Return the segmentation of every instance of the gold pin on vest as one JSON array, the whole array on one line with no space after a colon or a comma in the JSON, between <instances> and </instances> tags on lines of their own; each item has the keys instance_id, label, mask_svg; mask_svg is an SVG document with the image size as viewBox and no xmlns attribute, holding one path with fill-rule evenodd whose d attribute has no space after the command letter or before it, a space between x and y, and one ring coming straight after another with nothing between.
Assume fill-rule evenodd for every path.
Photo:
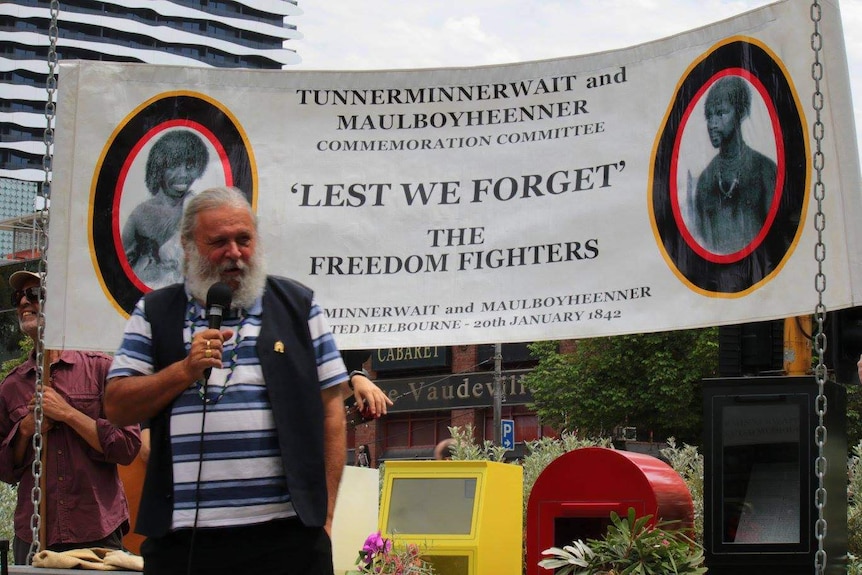
<instances>
[{"instance_id":1,"label":"gold pin on vest","mask_svg":"<svg viewBox=\"0 0 862 575\"><path fill-rule=\"evenodd\" d=\"M284 353L284 346L283 342L279 340L275 342L274 347L274 351L277 353Z\"/></svg>"}]
</instances>

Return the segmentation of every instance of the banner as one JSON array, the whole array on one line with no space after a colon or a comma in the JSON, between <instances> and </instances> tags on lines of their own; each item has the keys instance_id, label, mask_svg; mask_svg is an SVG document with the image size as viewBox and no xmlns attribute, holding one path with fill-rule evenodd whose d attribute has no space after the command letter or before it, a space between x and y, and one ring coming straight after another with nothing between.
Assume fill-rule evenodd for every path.
<instances>
[{"instance_id":1,"label":"banner","mask_svg":"<svg viewBox=\"0 0 862 575\"><path fill-rule=\"evenodd\" d=\"M820 24L822 79L812 80L810 4L788 0L674 37L618 51L535 62L473 68L348 72L262 71L63 61L60 72L50 236L46 344L51 347L115 350L128 314L143 292L182 279L177 228L183 198L213 185L234 185L245 191L259 216L262 246L269 273L290 276L314 289L341 348L404 347L581 338L766 320L812 313L820 284L829 309L860 304L860 176L838 5L825 4ZM819 176L812 167L818 134L823 163ZM822 102L821 129L811 130L816 119L812 101ZM819 203L812 191L819 177L825 191ZM818 202L824 217L815 225Z\"/></svg>"}]
</instances>

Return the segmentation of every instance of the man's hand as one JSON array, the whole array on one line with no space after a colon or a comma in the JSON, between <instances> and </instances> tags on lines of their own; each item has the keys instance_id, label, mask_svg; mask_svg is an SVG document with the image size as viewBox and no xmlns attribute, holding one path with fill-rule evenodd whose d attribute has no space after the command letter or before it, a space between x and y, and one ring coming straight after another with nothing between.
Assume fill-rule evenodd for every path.
<instances>
[{"instance_id":1,"label":"man's hand","mask_svg":"<svg viewBox=\"0 0 862 575\"><path fill-rule=\"evenodd\" d=\"M52 427L54 422L62 422L73 430L98 452L102 453L103 449L99 440L96 421L86 414L80 411L71 405L53 388L47 387L43 390L43 433ZM31 414L26 417L31 417L35 404L35 396L30 403Z\"/></svg>"},{"instance_id":2,"label":"man's hand","mask_svg":"<svg viewBox=\"0 0 862 575\"><path fill-rule=\"evenodd\" d=\"M43 405L42 403L43 414L52 420L60 422L68 422L78 411L73 407L54 389L50 387L46 387L43 391ZM35 405L35 397L31 402L31 413Z\"/></svg>"},{"instance_id":3,"label":"man's hand","mask_svg":"<svg viewBox=\"0 0 862 575\"><path fill-rule=\"evenodd\" d=\"M194 335L188 355L183 361L183 367L189 378L193 381L201 379L207 369L220 369L222 365L223 346L225 341L229 340L234 335L231 329L218 330L210 328Z\"/></svg>"},{"instance_id":4,"label":"man's hand","mask_svg":"<svg viewBox=\"0 0 862 575\"><path fill-rule=\"evenodd\" d=\"M16 466L24 465L25 456L31 443L31 441L36 432L35 417L34 413L35 407L35 394L28 406L30 411L20 421L13 447L13 459ZM46 433L52 429L53 425L53 420L44 412L44 402L45 392L50 388L46 388L43 392L43 412L41 433Z\"/></svg>"},{"instance_id":5,"label":"man's hand","mask_svg":"<svg viewBox=\"0 0 862 575\"><path fill-rule=\"evenodd\" d=\"M27 439L32 438L35 434L35 417L33 411L35 403L32 400L30 406L30 412L21 421L19 427L19 433ZM44 433L48 431L53 427L53 423L50 418L45 416L43 411L42 432Z\"/></svg>"}]
</instances>

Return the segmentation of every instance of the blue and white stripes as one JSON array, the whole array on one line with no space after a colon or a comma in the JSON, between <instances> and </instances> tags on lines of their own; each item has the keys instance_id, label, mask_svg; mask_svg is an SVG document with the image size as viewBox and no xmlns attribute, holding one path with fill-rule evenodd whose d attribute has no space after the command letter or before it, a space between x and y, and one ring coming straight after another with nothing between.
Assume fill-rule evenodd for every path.
<instances>
[{"instance_id":1,"label":"blue and white stripes","mask_svg":"<svg viewBox=\"0 0 862 575\"><path fill-rule=\"evenodd\" d=\"M243 311L240 317L226 318L222 327L234 330L234 335L224 344L221 369L213 369L206 387L206 397L213 403L205 404L200 397L200 382L193 383L174 403L170 422L174 480L174 508L172 528L191 527L196 521L199 527L246 525L294 515L283 472L283 465L270 403L256 349L261 323L261 299L251 309ZM151 329L142 300L129 318L122 343L110 370L109 377L148 375L154 373ZM308 320L309 331L314 343L320 389L337 385L347 377L345 367L321 309L314 302ZM188 319L184 337L188 348L194 334L207 328L204 310L197 302L190 300Z\"/></svg>"}]
</instances>

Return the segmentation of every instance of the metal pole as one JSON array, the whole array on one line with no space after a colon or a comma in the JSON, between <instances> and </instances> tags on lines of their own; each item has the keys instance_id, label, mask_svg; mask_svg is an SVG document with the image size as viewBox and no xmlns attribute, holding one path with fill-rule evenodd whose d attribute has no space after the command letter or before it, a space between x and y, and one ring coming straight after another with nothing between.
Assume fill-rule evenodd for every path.
<instances>
[{"instance_id":1,"label":"metal pole","mask_svg":"<svg viewBox=\"0 0 862 575\"><path fill-rule=\"evenodd\" d=\"M501 427L502 411L502 372L501 368L502 356L500 343L496 343L494 349L495 349L494 362L494 389L493 400L494 437L493 442L496 447L502 445L502 431Z\"/></svg>"}]
</instances>

